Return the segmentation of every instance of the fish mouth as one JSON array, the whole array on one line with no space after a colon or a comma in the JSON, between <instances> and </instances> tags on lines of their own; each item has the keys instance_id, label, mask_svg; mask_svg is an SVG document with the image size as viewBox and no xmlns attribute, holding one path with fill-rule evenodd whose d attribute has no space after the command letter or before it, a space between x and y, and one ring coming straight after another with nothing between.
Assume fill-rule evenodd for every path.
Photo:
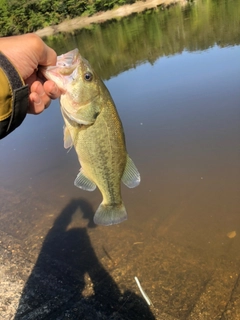
<instances>
[{"instance_id":1,"label":"fish mouth","mask_svg":"<svg viewBox=\"0 0 240 320\"><path fill-rule=\"evenodd\" d=\"M57 61L55 66L41 67L39 68L41 72L46 79L53 80L53 81L60 77L61 78L73 74L71 73L75 70L79 63L81 58L79 51L76 47L75 49L64 54L57 56Z\"/></svg>"},{"instance_id":2,"label":"fish mouth","mask_svg":"<svg viewBox=\"0 0 240 320\"><path fill-rule=\"evenodd\" d=\"M56 67L63 68L76 66L76 65L79 61L80 54L77 48L76 48L73 50L68 52L57 57L57 60Z\"/></svg>"}]
</instances>

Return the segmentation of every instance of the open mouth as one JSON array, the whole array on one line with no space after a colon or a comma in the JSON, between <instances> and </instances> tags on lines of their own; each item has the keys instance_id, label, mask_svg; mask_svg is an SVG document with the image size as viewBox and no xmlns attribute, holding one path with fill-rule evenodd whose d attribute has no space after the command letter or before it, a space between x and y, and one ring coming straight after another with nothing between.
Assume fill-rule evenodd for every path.
<instances>
[{"instance_id":1,"label":"open mouth","mask_svg":"<svg viewBox=\"0 0 240 320\"><path fill-rule=\"evenodd\" d=\"M39 69L40 71L47 79L50 78L50 75L55 76L66 75L70 75L76 67L79 61L80 54L79 53L78 49L74 49L74 50L68 52L57 57L57 62L55 66L41 67Z\"/></svg>"},{"instance_id":2,"label":"open mouth","mask_svg":"<svg viewBox=\"0 0 240 320\"><path fill-rule=\"evenodd\" d=\"M57 57L57 61L56 66L61 68L62 67L72 67L78 62L79 58L79 53L78 49L74 49L74 50L68 52Z\"/></svg>"}]
</instances>

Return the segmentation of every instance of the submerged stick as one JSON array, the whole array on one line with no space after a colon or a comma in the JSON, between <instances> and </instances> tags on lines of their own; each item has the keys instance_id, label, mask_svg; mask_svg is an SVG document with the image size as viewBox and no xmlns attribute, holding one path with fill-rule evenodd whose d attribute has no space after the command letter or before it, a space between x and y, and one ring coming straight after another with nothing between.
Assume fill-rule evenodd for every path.
<instances>
[{"instance_id":1,"label":"submerged stick","mask_svg":"<svg viewBox=\"0 0 240 320\"><path fill-rule=\"evenodd\" d=\"M150 299L143 289L137 277L134 277L135 280L142 295L146 301L149 306L153 303L151 301Z\"/></svg>"}]
</instances>

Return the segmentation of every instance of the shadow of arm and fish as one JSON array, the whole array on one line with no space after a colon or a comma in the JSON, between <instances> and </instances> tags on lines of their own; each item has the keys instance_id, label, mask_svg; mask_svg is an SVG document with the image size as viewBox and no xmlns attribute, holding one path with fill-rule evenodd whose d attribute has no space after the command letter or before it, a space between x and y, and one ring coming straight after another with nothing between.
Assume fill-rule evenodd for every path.
<instances>
[{"instance_id":1,"label":"shadow of arm and fish","mask_svg":"<svg viewBox=\"0 0 240 320\"><path fill-rule=\"evenodd\" d=\"M17 311L14 320L46 319L50 320L65 319L70 319L74 320L79 319L85 320L96 319L122 319L126 320L139 319L155 319L144 299L143 299L130 290L126 291L122 294L113 278L104 268L97 258L88 235L88 229L96 227L92 222L93 212L90 204L84 200L73 200L65 207L56 220L53 226L47 235L42 246L41 251L34 267L24 287ZM83 218L89 221L88 226L83 228L68 228L74 214L80 208L83 213ZM91 288L86 289L86 274L91 281Z\"/></svg>"}]
</instances>

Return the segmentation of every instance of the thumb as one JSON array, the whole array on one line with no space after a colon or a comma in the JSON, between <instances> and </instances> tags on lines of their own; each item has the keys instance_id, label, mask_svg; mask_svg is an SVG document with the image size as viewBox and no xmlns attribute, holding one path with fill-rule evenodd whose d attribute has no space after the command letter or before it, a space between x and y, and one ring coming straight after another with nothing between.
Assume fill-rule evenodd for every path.
<instances>
[{"instance_id":1,"label":"thumb","mask_svg":"<svg viewBox=\"0 0 240 320\"><path fill-rule=\"evenodd\" d=\"M57 55L55 51L51 48L48 46L43 42L43 49L39 57L39 65L46 66L56 65L57 59Z\"/></svg>"}]
</instances>

